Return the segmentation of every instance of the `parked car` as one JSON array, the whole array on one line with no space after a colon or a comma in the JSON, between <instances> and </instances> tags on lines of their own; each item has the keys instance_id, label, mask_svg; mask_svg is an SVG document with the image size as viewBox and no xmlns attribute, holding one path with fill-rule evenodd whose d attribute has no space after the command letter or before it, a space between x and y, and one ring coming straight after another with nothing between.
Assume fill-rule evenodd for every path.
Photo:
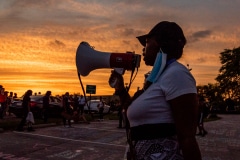
<instances>
[{"instance_id":1,"label":"parked car","mask_svg":"<svg viewBox=\"0 0 240 160\"><path fill-rule=\"evenodd\" d=\"M100 102L100 100L92 100L88 101L86 105L84 107L84 112L87 113L90 111L92 113L98 113L99 111L98 107L97 107ZM110 112L110 106L104 103L104 109L103 113L106 114ZM89 105L89 109L88 107Z\"/></svg>"},{"instance_id":2,"label":"parked car","mask_svg":"<svg viewBox=\"0 0 240 160\"><path fill-rule=\"evenodd\" d=\"M43 96L45 95L32 95L34 96L30 96L31 100L30 102L31 108L32 113L33 111L34 118L43 118ZM62 103L60 99L54 96L50 96L50 98L49 105L50 103L49 112L49 117L59 117L61 116L62 108ZM14 100L10 106L9 107L9 111L14 114L17 116L15 117L22 117L23 113L22 102L23 97L21 97L19 98Z\"/></svg>"}]
</instances>

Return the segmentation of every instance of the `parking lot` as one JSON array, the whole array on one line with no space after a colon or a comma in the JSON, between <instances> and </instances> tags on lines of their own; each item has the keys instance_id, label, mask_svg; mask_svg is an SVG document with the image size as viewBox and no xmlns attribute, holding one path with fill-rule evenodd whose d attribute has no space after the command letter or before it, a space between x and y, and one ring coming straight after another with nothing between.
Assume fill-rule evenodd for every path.
<instances>
[{"instance_id":1,"label":"parking lot","mask_svg":"<svg viewBox=\"0 0 240 160\"><path fill-rule=\"evenodd\" d=\"M44 159L51 160L65 160L69 159L74 160L123 160L125 155L126 141L125 130L117 128L118 124L118 120L105 120L102 122L95 121L88 124L83 123L77 124L73 124L74 128L66 128L61 125L55 126L57 125L40 128L36 128L36 132L23 132L7 131L0 134L0 159L7 160L40 160ZM240 156L240 127L239 123L240 119L240 115L230 115L219 115L220 120L205 123L205 127L208 133L205 137L201 137L197 136L197 140L199 144L203 160L237 160Z\"/></svg>"},{"instance_id":2,"label":"parking lot","mask_svg":"<svg viewBox=\"0 0 240 160\"><path fill-rule=\"evenodd\" d=\"M126 143L125 130L117 128L118 121L109 121L97 122L97 121L90 124L74 124L72 128L66 128L62 126L55 126L43 128L36 128L36 132L7 132L1 133L0 146L0 159L19 159L23 160L38 159L43 159L60 160L64 159L79 160L101 160L105 159L108 160L112 160L123 159L125 153Z\"/></svg>"}]
</instances>

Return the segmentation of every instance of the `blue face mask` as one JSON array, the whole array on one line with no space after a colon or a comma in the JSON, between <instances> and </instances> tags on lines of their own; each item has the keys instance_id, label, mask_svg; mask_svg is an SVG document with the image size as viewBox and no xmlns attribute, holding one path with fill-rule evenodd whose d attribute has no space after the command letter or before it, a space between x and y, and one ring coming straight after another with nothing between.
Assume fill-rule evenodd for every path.
<instances>
[{"instance_id":1,"label":"blue face mask","mask_svg":"<svg viewBox=\"0 0 240 160\"><path fill-rule=\"evenodd\" d=\"M147 78L147 81L152 82L152 83L156 82L159 77L164 70L165 67L167 62L167 54L162 51L160 47L159 53L158 51L157 56L155 60L153 68L150 74Z\"/></svg>"}]
</instances>

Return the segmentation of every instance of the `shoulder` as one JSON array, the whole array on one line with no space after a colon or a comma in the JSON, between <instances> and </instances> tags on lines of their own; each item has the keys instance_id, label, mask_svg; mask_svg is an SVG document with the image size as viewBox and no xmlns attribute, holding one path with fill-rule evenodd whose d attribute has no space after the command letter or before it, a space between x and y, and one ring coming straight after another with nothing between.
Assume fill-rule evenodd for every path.
<instances>
[{"instance_id":1,"label":"shoulder","mask_svg":"<svg viewBox=\"0 0 240 160\"><path fill-rule=\"evenodd\" d=\"M166 84L164 85L171 83L175 84L176 82L177 86L179 83L183 83L190 82L194 83L194 85L196 84L195 80L191 73L185 66L180 63L176 61L168 66L165 70L162 75L159 79L159 82L160 80L163 84L165 82Z\"/></svg>"},{"instance_id":2,"label":"shoulder","mask_svg":"<svg viewBox=\"0 0 240 160\"><path fill-rule=\"evenodd\" d=\"M180 63L176 61L177 62L175 62L168 66L160 78L159 77L158 83L161 88L165 93L167 101L168 100L174 98L175 98L184 94L193 93L197 93L196 86L196 82L194 78L190 72L185 66Z\"/></svg>"},{"instance_id":3,"label":"shoulder","mask_svg":"<svg viewBox=\"0 0 240 160\"><path fill-rule=\"evenodd\" d=\"M172 75L170 74L174 73L174 75L179 74L183 74L183 73L187 74L191 74L189 70L188 71L187 67L177 61L174 62L170 64L170 65L166 67L165 72L164 70L163 75L169 75L167 74Z\"/></svg>"}]
</instances>

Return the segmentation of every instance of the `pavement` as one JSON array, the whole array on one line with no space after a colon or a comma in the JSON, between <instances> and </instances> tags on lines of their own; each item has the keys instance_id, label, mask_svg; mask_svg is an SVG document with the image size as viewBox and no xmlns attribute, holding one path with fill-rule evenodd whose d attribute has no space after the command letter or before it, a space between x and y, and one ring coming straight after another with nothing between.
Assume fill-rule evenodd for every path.
<instances>
[{"instance_id":1,"label":"pavement","mask_svg":"<svg viewBox=\"0 0 240 160\"><path fill-rule=\"evenodd\" d=\"M240 118L240 114L222 114L217 116L221 118L221 119L204 123L205 127L205 128L208 132L207 136L201 137L197 136L197 140L202 154L202 159L205 160L239 160L240 158L240 124L239 126Z\"/></svg>"},{"instance_id":2,"label":"pavement","mask_svg":"<svg viewBox=\"0 0 240 160\"><path fill-rule=\"evenodd\" d=\"M196 136L202 155L202 159L205 160L238 160L240 156L240 124L239 126L240 118L240 114L222 114L217 116L221 118L219 120L207 122L204 123L205 128L208 132L208 134L203 137L199 136ZM34 124L34 128L56 126L56 124L52 123L51 124L35 125Z\"/></svg>"},{"instance_id":3,"label":"pavement","mask_svg":"<svg viewBox=\"0 0 240 160\"><path fill-rule=\"evenodd\" d=\"M3 119L0 119L0 121L8 121L8 119L11 119L11 121L16 121L20 122L21 120L21 118L16 118L16 116L14 115L7 115L6 117L5 115ZM49 123L45 124L42 124L34 125L34 128L41 128L54 126L58 125L55 123ZM3 127L2 129L0 125L0 133L4 132L4 131Z\"/></svg>"}]
</instances>

